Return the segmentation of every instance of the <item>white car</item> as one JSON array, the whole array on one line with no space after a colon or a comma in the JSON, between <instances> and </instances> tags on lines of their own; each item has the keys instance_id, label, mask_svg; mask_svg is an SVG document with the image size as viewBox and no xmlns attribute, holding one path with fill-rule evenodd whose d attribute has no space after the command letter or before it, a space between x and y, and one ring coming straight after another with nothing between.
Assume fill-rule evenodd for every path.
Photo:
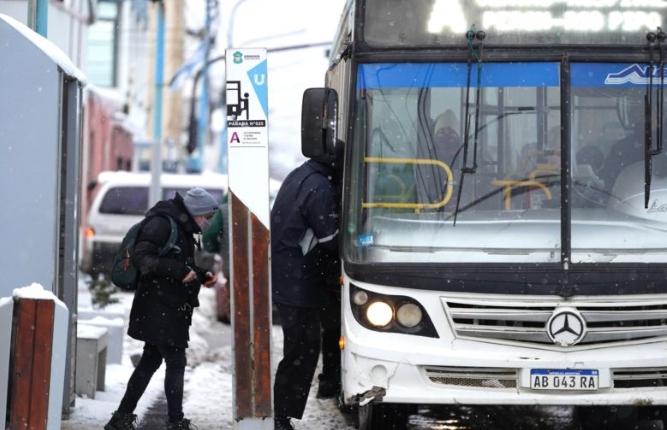
<instances>
[{"instance_id":1,"label":"white car","mask_svg":"<svg viewBox=\"0 0 667 430\"><path fill-rule=\"evenodd\" d=\"M113 257L127 231L144 217L145 212L149 209L149 190L151 178L151 173L107 172L102 172L98 178L99 189L92 202L83 232L81 252L81 270L94 276L109 272ZM189 189L195 186L205 188L219 203L227 190L227 175L213 173L195 174L161 174L162 199L172 198L176 192L184 196Z\"/></svg>"}]
</instances>

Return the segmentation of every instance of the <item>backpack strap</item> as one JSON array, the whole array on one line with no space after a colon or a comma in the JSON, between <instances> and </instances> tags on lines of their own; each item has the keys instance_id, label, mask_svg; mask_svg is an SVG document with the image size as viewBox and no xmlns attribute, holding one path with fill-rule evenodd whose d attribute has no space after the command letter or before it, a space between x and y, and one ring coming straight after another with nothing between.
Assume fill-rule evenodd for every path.
<instances>
[{"instance_id":1,"label":"backpack strap","mask_svg":"<svg viewBox=\"0 0 667 430\"><path fill-rule=\"evenodd\" d=\"M162 213L158 213L146 217L143 221L144 225L150 218L158 216L165 218L170 221L170 235L165 245L161 249L158 255L160 257L167 255L170 251L174 250L176 254L180 253L181 249L176 243L178 238L178 227L174 219L168 215Z\"/></svg>"},{"instance_id":2,"label":"backpack strap","mask_svg":"<svg viewBox=\"0 0 667 430\"><path fill-rule=\"evenodd\" d=\"M178 236L178 228L176 223L169 215L164 215L170 222L171 231L167 242L159 254L160 257L164 256L169 253L173 249L176 253L180 253L181 249L176 244Z\"/></svg>"}]
</instances>

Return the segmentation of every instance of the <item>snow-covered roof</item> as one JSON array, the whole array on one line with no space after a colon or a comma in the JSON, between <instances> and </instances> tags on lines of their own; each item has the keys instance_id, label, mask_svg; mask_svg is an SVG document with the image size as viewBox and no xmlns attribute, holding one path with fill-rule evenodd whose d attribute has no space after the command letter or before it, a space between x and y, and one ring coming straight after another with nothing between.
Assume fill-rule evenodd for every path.
<instances>
[{"instance_id":1,"label":"snow-covered roof","mask_svg":"<svg viewBox=\"0 0 667 430\"><path fill-rule=\"evenodd\" d=\"M116 89L110 88L106 88L100 87L92 84L88 84L86 90L90 92L91 95L107 99L116 103L120 106L125 102L123 96Z\"/></svg>"},{"instance_id":2,"label":"snow-covered roof","mask_svg":"<svg viewBox=\"0 0 667 430\"><path fill-rule=\"evenodd\" d=\"M4 14L0 14L0 20L5 22L20 33L38 49L42 51L46 55L67 75L75 78L83 85L87 85L87 79L84 73L75 66L66 54L50 41L9 16Z\"/></svg>"}]
</instances>

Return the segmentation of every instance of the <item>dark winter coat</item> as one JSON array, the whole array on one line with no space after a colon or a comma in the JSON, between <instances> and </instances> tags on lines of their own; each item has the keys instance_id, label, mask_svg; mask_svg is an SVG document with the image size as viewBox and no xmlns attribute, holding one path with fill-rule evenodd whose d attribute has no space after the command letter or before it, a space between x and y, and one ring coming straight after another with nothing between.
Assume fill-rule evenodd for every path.
<instances>
[{"instance_id":1,"label":"dark winter coat","mask_svg":"<svg viewBox=\"0 0 667 430\"><path fill-rule=\"evenodd\" d=\"M318 307L321 303L321 293L326 281L327 273L331 269L338 256L339 200L337 189L333 181L333 171L328 167L311 160L306 162L289 174L283 183L275 201L271 214L272 271L273 301L282 304L301 307Z\"/></svg>"},{"instance_id":2,"label":"dark winter coat","mask_svg":"<svg viewBox=\"0 0 667 430\"><path fill-rule=\"evenodd\" d=\"M128 334L136 339L156 344L187 348L193 308L199 306L198 295L206 271L197 267L194 262L194 254L196 243L194 235L202 232L187 210L181 196L177 194L174 199L159 202L145 214L149 219L138 236L133 262L139 268L141 275L140 283L135 295L131 311ZM175 248L163 257L159 257L159 252L167 242L171 232L170 220L158 214L166 215L175 220L178 227L178 236ZM192 268L198 275L198 279L185 285L182 281Z\"/></svg>"},{"instance_id":3,"label":"dark winter coat","mask_svg":"<svg viewBox=\"0 0 667 430\"><path fill-rule=\"evenodd\" d=\"M202 233L202 245L205 250L211 253L219 253L222 259L223 273L228 279L231 275L230 270L229 234L228 223L229 218L228 211L228 194L224 195L218 210L211 219L211 225Z\"/></svg>"}]
</instances>

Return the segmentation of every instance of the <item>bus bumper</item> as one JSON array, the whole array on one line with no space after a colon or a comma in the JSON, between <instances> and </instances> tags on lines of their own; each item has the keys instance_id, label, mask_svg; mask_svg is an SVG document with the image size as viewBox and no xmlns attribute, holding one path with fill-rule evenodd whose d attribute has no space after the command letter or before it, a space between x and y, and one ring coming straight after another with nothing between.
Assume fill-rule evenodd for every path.
<instances>
[{"instance_id":1,"label":"bus bumper","mask_svg":"<svg viewBox=\"0 0 667 430\"><path fill-rule=\"evenodd\" d=\"M353 339L347 338L343 358L343 386L345 402L349 404L364 403L371 400L392 403L427 404L512 405L633 405L638 406L667 405L667 388L660 377L667 373L667 344L663 342L619 348L609 348L565 354L558 357L541 356L539 351L514 349L514 360L498 352L497 345L485 352L477 344L466 355L465 348L442 353L417 350L406 338L401 342L391 342L396 348L377 349L355 343ZM593 369L599 371L598 388L592 391L549 390L545 391L531 388L531 369ZM502 374L501 378L490 377L481 381L467 376L485 374ZM630 379L635 386L628 386L627 379L618 379L620 374ZM447 372L448 378L440 378L439 370ZM399 355L400 360L391 360L390 357Z\"/></svg>"}]
</instances>

